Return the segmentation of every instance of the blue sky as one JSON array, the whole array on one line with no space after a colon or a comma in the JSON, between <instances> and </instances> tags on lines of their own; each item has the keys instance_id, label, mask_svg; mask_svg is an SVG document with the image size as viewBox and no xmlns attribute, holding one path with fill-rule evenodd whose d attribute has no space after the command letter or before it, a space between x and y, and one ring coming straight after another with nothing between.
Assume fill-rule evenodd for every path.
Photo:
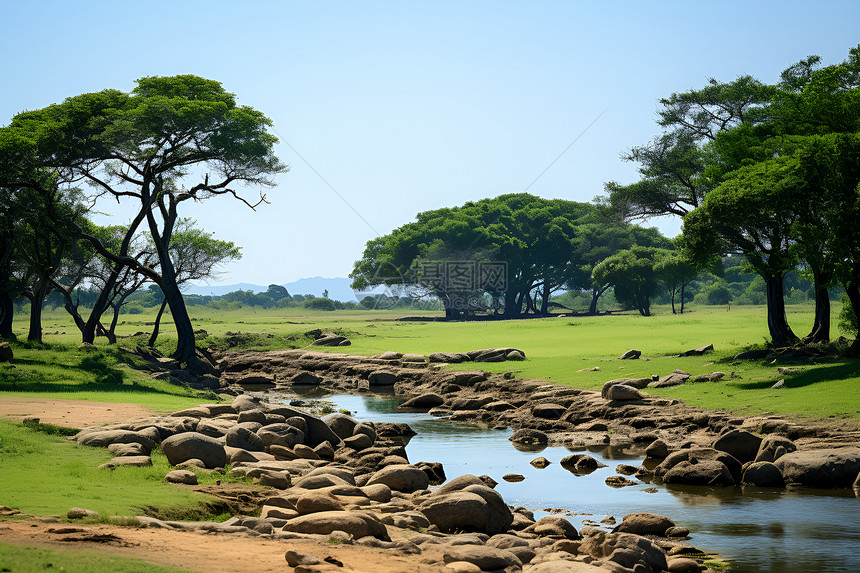
<instances>
[{"instance_id":1,"label":"blue sky","mask_svg":"<svg viewBox=\"0 0 860 573\"><path fill-rule=\"evenodd\" d=\"M191 73L219 81L243 103L269 115L280 138L279 157L292 167L267 194L272 203L253 212L224 197L189 207L183 215L195 218L200 226L242 246L244 259L227 267L220 282L283 283L309 276L346 276L368 240L409 221L420 211L525 190L572 141L570 149L528 189L543 197L587 201L600 194L606 181L633 182L636 166L622 162L618 154L657 135L655 116L658 98L704 85L710 76L726 82L746 73L773 82L785 67L813 53L829 64L845 60L850 47L859 44L860 1L794 2L624 2L526 1L350 2L322 1L244 2L14 2L0 0L2 89L0 93L0 125L24 109L37 109L74 95L108 88L131 90L137 77ZM100 207L117 223L128 216L122 209L106 203ZM678 221L655 222L669 235L677 233Z\"/></svg>"}]
</instances>

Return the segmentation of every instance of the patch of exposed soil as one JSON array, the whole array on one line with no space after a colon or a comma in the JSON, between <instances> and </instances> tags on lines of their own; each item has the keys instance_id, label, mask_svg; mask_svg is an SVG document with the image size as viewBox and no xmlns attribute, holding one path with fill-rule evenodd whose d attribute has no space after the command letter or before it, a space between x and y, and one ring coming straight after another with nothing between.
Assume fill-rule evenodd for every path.
<instances>
[{"instance_id":1,"label":"patch of exposed soil","mask_svg":"<svg viewBox=\"0 0 860 573\"><path fill-rule=\"evenodd\" d=\"M41 423L73 428L81 428L98 424L119 422L154 415L153 411L140 405L110 402L101 402L47 398L39 398L15 396L0 396L0 417L18 421L31 417L39 418Z\"/></svg>"}]
</instances>

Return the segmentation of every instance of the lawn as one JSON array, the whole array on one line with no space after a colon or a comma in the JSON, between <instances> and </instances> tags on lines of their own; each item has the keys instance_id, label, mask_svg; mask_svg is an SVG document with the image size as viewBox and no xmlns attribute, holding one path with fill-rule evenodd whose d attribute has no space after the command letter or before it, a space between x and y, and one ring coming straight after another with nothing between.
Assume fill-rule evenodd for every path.
<instances>
[{"instance_id":1,"label":"lawn","mask_svg":"<svg viewBox=\"0 0 860 573\"><path fill-rule=\"evenodd\" d=\"M359 354L374 354L390 350L428 354L441 351L458 352L491 347L514 347L523 350L529 360L517 363L482 364L480 368L498 372L516 370L522 377L543 379L580 388L597 389L609 378L664 375L679 367L693 375L722 370L727 376L722 382L692 384L649 392L679 398L704 407L726 409L740 413L770 412L818 417L860 417L860 362L830 357L800 364L732 360L735 354L750 347L764 347L767 341L766 308L756 306L714 307L690 306L683 316L657 306L651 318L629 313L536 319L460 322L439 322L439 312L355 311L316 312L299 309L272 309L248 308L219 312L200 307L189 307L195 328L200 329L200 342L208 346L266 349L306 346L310 340L304 333L312 329L335 330L350 337L353 345L333 350ZM138 381L136 388L118 390L109 398L94 393L114 390L91 386L82 396L98 400L145 401L187 405L189 399L145 386L153 381ZM46 326L46 341L64 343L68 349L76 350L77 332L62 310L47 313ZM813 322L812 305L788 306L788 320L798 334L806 334ZM146 331L153 317L146 315L124 315L117 331L123 336ZM677 353L711 343L716 351L701 357L678 358ZM622 362L616 358L631 347L642 351L642 359ZM162 327L161 350L170 352L170 322ZM784 378L787 388L773 391L770 386ZM790 374L779 373L778 366L794 367ZM131 345L144 337L119 342ZM21 331L26 317L18 316Z\"/></svg>"}]
</instances>

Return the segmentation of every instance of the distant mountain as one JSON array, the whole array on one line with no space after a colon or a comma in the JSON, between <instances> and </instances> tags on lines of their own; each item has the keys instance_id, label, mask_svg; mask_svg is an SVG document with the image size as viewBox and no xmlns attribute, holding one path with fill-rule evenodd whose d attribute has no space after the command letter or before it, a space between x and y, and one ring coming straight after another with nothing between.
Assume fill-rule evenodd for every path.
<instances>
[{"instance_id":1,"label":"distant mountain","mask_svg":"<svg viewBox=\"0 0 860 573\"><path fill-rule=\"evenodd\" d=\"M342 277L326 278L317 276L317 277L304 278L293 282L282 284L293 295L297 294L321 296L324 290L328 290L329 298L343 302L354 302L358 299L350 286L351 279ZM209 295L219 296L239 290L251 291L257 293L268 290L268 285L259 285L248 283L238 283L229 285L193 285L184 290L186 294Z\"/></svg>"}]
</instances>

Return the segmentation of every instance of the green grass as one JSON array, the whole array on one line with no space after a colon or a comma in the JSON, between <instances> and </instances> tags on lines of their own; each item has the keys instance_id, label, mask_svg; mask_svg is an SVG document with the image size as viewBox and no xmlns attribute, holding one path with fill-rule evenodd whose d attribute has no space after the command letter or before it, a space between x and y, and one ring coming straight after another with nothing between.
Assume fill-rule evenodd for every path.
<instances>
[{"instance_id":1,"label":"green grass","mask_svg":"<svg viewBox=\"0 0 860 573\"><path fill-rule=\"evenodd\" d=\"M499 372L514 370L522 377L543 379L580 388L597 389L608 379L625 376L638 377L667 374L677 367L695 375L719 370L736 377L715 383L703 383L650 391L654 394L685 399L691 404L751 414L765 412L821 417L860 418L860 361L830 358L798 366L798 372L786 376L776 371L779 365L758 361L734 362L732 356L749 347L764 347L768 337L765 308L756 306L710 307L691 305L684 315L673 315L667 307L656 307L652 318L630 313L607 316L471 322L439 322L440 312L364 311L315 312L304 309L246 309L215 311L200 307L189 307L194 326L207 332L199 341L216 348L270 349L306 346L311 340L303 333L316 328L335 331L350 336L352 346L320 350L372 355L389 350L427 354L440 351L459 352L483 348L508 346L523 349L529 360L517 363L481 364L482 369ZM62 310L46 313L46 330L67 333L46 336L46 340L63 342L74 349L75 330ZM789 323L802 336L812 327L813 305L800 305L787 307ZM148 315L125 315L117 331L125 336L146 330L153 317ZM716 351L702 357L677 358L677 353L711 343ZM620 362L616 358L631 347L643 351L643 359ZM169 353L172 344L170 323L162 328L161 350ZM785 378L787 389L771 390L769 386ZM600 367L598 372L578 372L591 367ZM25 317L18 317L22 331ZM130 345L133 338L120 343ZM840 309L835 304L834 317Z\"/></svg>"},{"instance_id":2,"label":"green grass","mask_svg":"<svg viewBox=\"0 0 860 573\"><path fill-rule=\"evenodd\" d=\"M71 507L81 507L98 512L103 517L140 515L145 507L151 513L160 507L173 518L182 517L176 509L182 507L187 519L215 518L220 510L210 497L164 482L164 476L172 469L159 449L152 453L152 467L103 469L96 467L110 460L112 456L107 449L81 446L55 434L48 425L32 426L0 420L0 484L0 504L16 508L23 512L38 515L64 515ZM213 483L217 479L228 479L222 474L201 474L199 478L201 483Z\"/></svg>"},{"instance_id":3,"label":"green grass","mask_svg":"<svg viewBox=\"0 0 860 573\"><path fill-rule=\"evenodd\" d=\"M68 342L49 342L42 344L13 342L14 362L0 365L0 400L3 395L34 396L50 393L52 398L72 399L139 404L159 412L173 411L198 404L203 400L208 401L218 400L210 393L195 391L183 386L172 385L167 382L152 379L145 373L134 368L143 361L114 347L101 346L87 349Z\"/></svg>"},{"instance_id":4,"label":"green grass","mask_svg":"<svg viewBox=\"0 0 860 573\"><path fill-rule=\"evenodd\" d=\"M31 573L49 571L63 571L69 573L91 573L95 571L117 573L178 573L189 570L162 567L137 559L116 556L94 551L66 550L54 550L41 547L29 547L0 543L0 571L19 573Z\"/></svg>"}]
</instances>

